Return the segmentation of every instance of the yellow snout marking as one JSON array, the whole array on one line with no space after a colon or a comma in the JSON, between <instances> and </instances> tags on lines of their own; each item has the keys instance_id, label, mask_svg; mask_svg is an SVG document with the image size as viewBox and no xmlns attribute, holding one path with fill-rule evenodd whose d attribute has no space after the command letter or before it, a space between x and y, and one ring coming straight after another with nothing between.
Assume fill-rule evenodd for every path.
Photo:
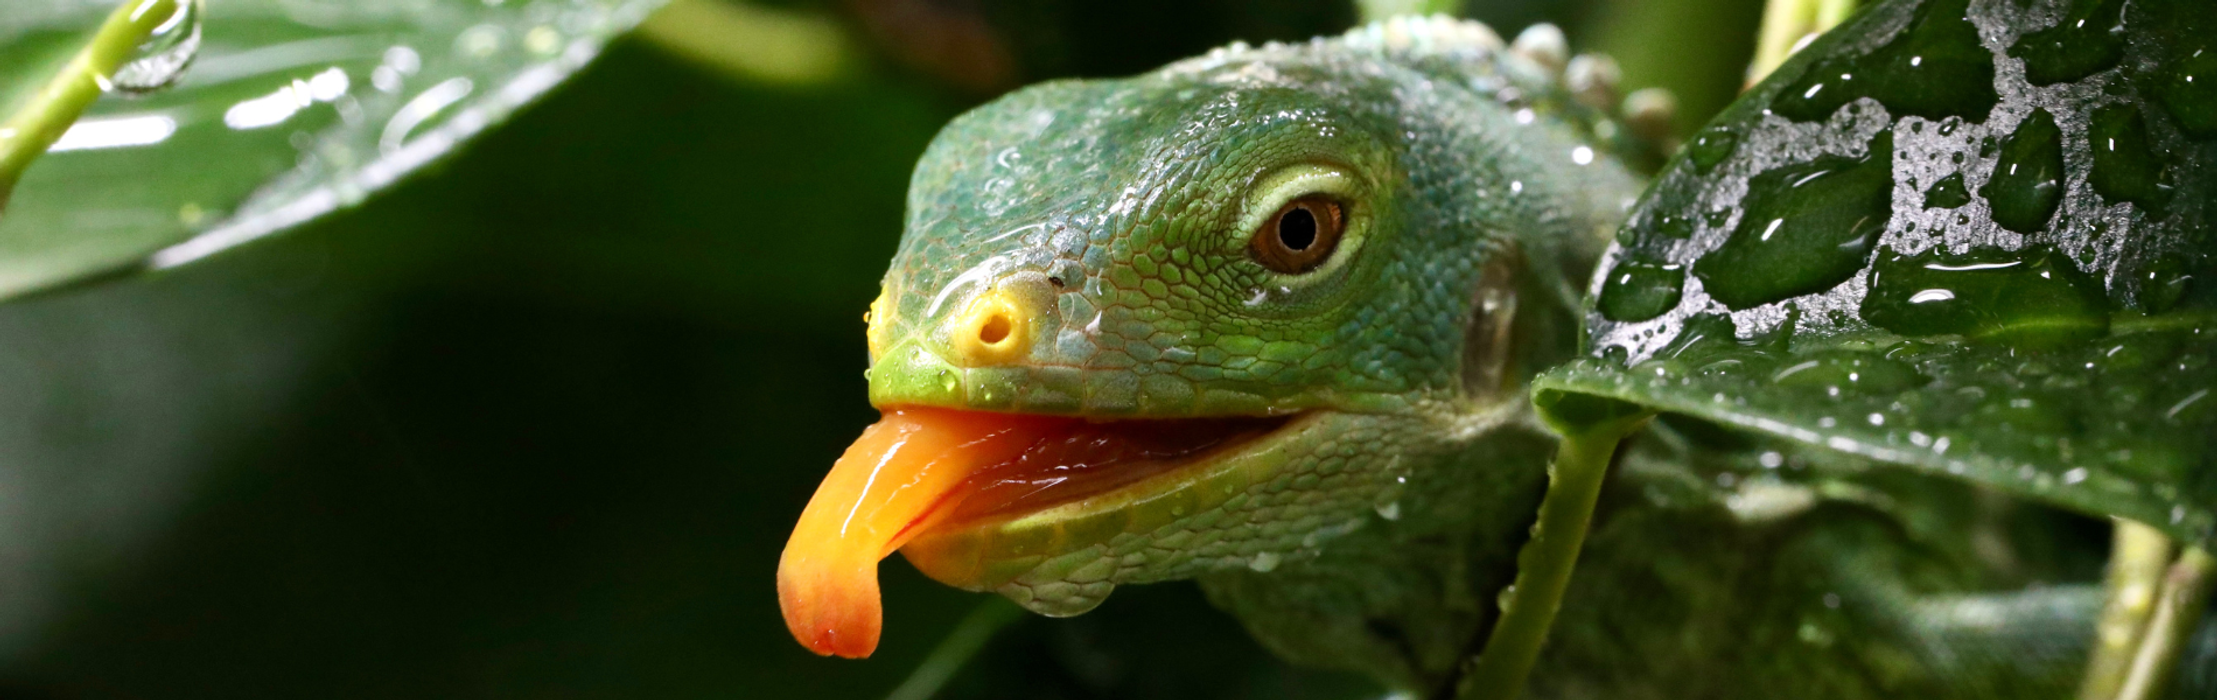
<instances>
[{"instance_id":1,"label":"yellow snout marking","mask_svg":"<svg viewBox=\"0 0 2217 700\"><path fill-rule=\"evenodd\" d=\"M1031 348L1032 328L1037 315L1025 299L1005 288L997 286L974 297L961 312L950 317L946 325L948 341L955 363L970 367L1012 364L1021 360Z\"/></svg>"},{"instance_id":2,"label":"yellow snout marking","mask_svg":"<svg viewBox=\"0 0 2217 700\"><path fill-rule=\"evenodd\" d=\"M888 335L893 324L894 302L894 290L889 286L881 288L881 294L870 305L863 318L867 325L866 339L872 365L883 355L890 340Z\"/></svg>"}]
</instances>

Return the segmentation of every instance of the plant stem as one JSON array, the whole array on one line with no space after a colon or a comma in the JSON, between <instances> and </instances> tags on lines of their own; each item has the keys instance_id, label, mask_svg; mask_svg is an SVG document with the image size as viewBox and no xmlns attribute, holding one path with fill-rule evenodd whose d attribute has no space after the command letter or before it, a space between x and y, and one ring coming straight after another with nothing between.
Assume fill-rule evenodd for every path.
<instances>
[{"instance_id":1,"label":"plant stem","mask_svg":"<svg viewBox=\"0 0 2217 700\"><path fill-rule=\"evenodd\" d=\"M1621 438L1644 423L1649 414L1620 414L1580 426L1551 425L1563 436L1549 470L1550 486L1541 504L1531 538L1519 552L1517 574L1511 588L1503 596L1503 611L1478 658L1457 686L1457 697L1491 700L1512 700L1519 695L1545 641L1573 573L1607 469Z\"/></svg>"},{"instance_id":2,"label":"plant stem","mask_svg":"<svg viewBox=\"0 0 2217 700\"><path fill-rule=\"evenodd\" d=\"M1462 3L1458 0L1356 0L1359 20L1365 23L1378 21L1401 15L1411 15L1426 16L1437 14L1458 15Z\"/></svg>"},{"instance_id":3,"label":"plant stem","mask_svg":"<svg viewBox=\"0 0 2217 700\"><path fill-rule=\"evenodd\" d=\"M0 211L4 211L11 192L25 169L65 133L91 103L110 88L110 77L157 29L177 13L179 0L128 0L111 13L85 47L0 126Z\"/></svg>"},{"instance_id":4,"label":"plant stem","mask_svg":"<svg viewBox=\"0 0 2217 700\"><path fill-rule=\"evenodd\" d=\"M2079 700L2114 700L2126 682L2148 623L2162 588L2165 571L2172 558L2172 543L2160 530L2134 521L2119 518L2114 520L2112 553L2105 579L2106 601L2097 624L2094 650L2089 659L2078 696Z\"/></svg>"},{"instance_id":5,"label":"plant stem","mask_svg":"<svg viewBox=\"0 0 2217 700\"><path fill-rule=\"evenodd\" d=\"M1021 617L1022 610L1006 599L994 596L976 608L961 621L908 677L887 696L887 700L929 700L1002 628Z\"/></svg>"},{"instance_id":6,"label":"plant stem","mask_svg":"<svg viewBox=\"0 0 2217 700\"><path fill-rule=\"evenodd\" d=\"M1771 0L1767 3L1759 32L1756 54L1749 67L1746 84L1751 86L1760 81L1779 66L1810 38L1835 26L1851 15L1856 7L1856 0Z\"/></svg>"},{"instance_id":7,"label":"plant stem","mask_svg":"<svg viewBox=\"0 0 2217 700\"><path fill-rule=\"evenodd\" d=\"M648 17L638 28L639 36L674 54L742 81L797 85L823 84L837 79L852 70L858 51L844 28L830 15L715 0L675 0Z\"/></svg>"},{"instance_id":8,"label":"plant stem","mask_svg":"<svg viewBox=\"0 0 2217 700\"><path fill-rule=\"evenodd\" d=\"M2217 571L2217 559L2199 547L2191 547L2171 566L2163 584L2163 590L2155 611L2145 630L2125 681L2115 700L2154 700L2161 697L2175 674L2178 658L2201 620L2207 601L2213 576Z\"/></svg>"}]
</instances>

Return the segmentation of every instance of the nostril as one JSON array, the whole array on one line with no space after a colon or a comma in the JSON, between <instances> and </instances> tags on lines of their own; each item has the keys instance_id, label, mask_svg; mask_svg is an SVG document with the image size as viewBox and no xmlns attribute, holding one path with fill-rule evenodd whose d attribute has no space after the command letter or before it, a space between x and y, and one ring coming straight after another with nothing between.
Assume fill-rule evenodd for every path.
<instances>
[{"instance_id":1,"label":"nostril","mask_svg":"<svg viewBox=\"0 0 2217 700\"><path fill-rule=\"evenodd\" d=\"M1005 315L997 314L992 314L979 326L978 337L981 342L988 345L998 345L1009 337L1013 326L1010 321Z\"/></svg>"}]
</instances>

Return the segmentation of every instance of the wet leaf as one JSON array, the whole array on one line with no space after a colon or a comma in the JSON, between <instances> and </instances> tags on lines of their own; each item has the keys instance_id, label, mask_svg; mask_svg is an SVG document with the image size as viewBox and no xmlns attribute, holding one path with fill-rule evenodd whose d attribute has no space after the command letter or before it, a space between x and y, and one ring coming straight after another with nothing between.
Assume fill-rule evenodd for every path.
<instances>
[{"instance_id":1,"label":"wet leaf","mask_svg":"<svg viewBox=\"0 0 2217 700\"><path fill-rule=\"evenodd\" d=\"M2209 542L2217 526L2217 226L2217 138L2203 129L2214 103L2204 94L2217 23L2189 1L2151 0L2123 8L2120 34L2056 28L2076 17L2117 17L2118 3L2097 0L1967 3L1963 0L1895 0L1877 5L1813 44L1720 116L1702 133L1730 148L1694 148L1670 165L1639 206L1590 287L1597 300L1587 317L1591 356L1543 375L1536 389L1617 399L1996 489L2089 513L2133 517L2192 542ZM1692 271L1682 280L1649 274L1666 265Z\"/></svg>"},{"instance_id":2,"label":"wet leaf","mask_svg":"<svg viewBox=\"0 0 2217 700\"><path fill-rule=\"evenodd\" d=\"M595 57L609 37L636 24L660 0L406 0L372 3L349 0L221 0L207 3L197 35L197 52L181 75L148 77L148 88L174 76L172 87L139 97L111 94L97 102L60 142L26 172L0 220L0 300L126 270L177 266L349 206L439 158L559 83ZM11 111L84 41L114 4L113 0L24 0L0 4L0 107Z\"/></svg>"}]
</instances>

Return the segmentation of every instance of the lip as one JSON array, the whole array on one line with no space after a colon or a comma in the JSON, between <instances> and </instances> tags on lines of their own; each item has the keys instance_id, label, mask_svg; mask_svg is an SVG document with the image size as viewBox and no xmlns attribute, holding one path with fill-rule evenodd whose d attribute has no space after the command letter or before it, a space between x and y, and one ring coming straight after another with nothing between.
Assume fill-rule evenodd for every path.
<instances>
[{"instance_id":1,"label":"lip","mask_svg":"<svg viewBox=\"0 0 2217 700\"><path fill-rule=\"evenodd\" d=\"M1190 434L1169 441L1180 447L1155 456L1103 465L1084 483L1026 492L1022 488L1056 472L1036 468L1006 471L983 468L972 479L997 482L971 493L949 516L915 535L899 550L920 571L944 584L974 591L994 590L1059 555L1104 545L1122 535L1149 532L1187 516L1211 510L1275 474L1282 461L1277 453L1317 427L1331 412L1309 411L1285 415L1162 419L1126 419L1085 423L1080 431L1128 435L1141 431L1178 431ZM1046 463L1052 451L1033 449L1024 455Z\"/></svg>"},{"instance_id":2,"label":"lip","mask_svg":"<svg viewBox=\"0 0 2217 700\"><path fill-rule=\"evenodd\" d=\"M1295 419L1292 415L1160 419L1075 420L1063 430L1037 441L1015 459L979 468L958 493L950 493L939 507L953 508L937 529L957 529L1013 520L1049 511L1077 509L1094 502L1125 503L1119 494L1132 489L1145 490L1153 481L1181 482L1184 471L1204 467L1271 435Z\"/></svg>"}]
</instances>

